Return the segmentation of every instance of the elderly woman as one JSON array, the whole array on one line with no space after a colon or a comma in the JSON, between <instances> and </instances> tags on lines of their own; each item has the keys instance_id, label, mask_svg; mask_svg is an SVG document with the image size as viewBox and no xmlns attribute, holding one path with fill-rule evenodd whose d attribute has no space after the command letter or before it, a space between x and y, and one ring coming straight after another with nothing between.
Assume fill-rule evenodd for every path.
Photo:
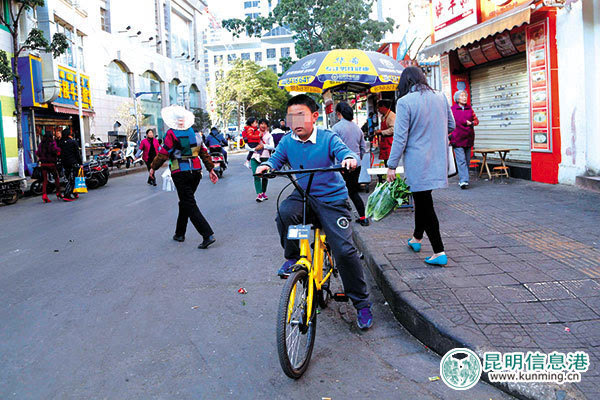
<instances>
[{"instance_id":1,"label":"elderly woman","mask_svg":"<svg viewBox=\"0 0 600 400\"><path fill-rule=\"evenodd\" d=\"M470 105L467 104L468 100L468 96L465 90L460 90L454 93L455 104L451 108L456 125L455 129L452 133L450 143L453 147L456 160L459 178L459 185L461 189L467 189L469 185L469 166L471 153L471 149L474 144L474 126L478 125L479 121Z\"/></svg>"},{"instance_id":2,"label":"elderly woman","mask_svg":"<svg viewBox=\"0 0 600 400\"><path fill-rule=\"evenodd\" d=\"M432 89L420 68L416 67L408 67L402 73L398 87L399 97L396 106L396 116L394 128L394 139L388 163L387 179L391 182L396 179L396 169L401 158L403 158L406 179L413 194L415 213L415 226L413 236L407 243L414 252L420 252L423 234L426 233L432 245L434 254L426 258L425 262L432 265L447 265L447 259L439 229L439 224L433 205L432 190L448 187L448 161L448 134L454 130L455 124L450 107L444 95Z\"/></svg>"}]
</instances>

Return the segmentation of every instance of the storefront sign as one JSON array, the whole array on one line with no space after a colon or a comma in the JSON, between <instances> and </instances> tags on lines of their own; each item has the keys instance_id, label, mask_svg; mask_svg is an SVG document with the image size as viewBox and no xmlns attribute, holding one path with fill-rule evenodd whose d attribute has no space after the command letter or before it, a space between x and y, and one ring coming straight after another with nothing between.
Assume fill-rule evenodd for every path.
<instances>
[{"instance_id":1,"label":"storefront sign","mask_svg":"<svg viewBox=\"0 0 600 400\"><path fill-rule=\"evenodd\" d=\"M54 102L70 106L78 107L79 105L77 93L77 85L76 87L77 76L76 71L70 69L59 65L58 70L60 88L58 97ZM82 109L92 109L89 77L80 73L80 88Z\"/></svg>"},{"instance_id":2,"label":"storefront sign","mask_svg":"<svg viewBox=\"0 0 600 400\"><path fill-rule=\"evenodd\" d=\"M432 0L432 7L434 34L435 42L471 26L477 24L477 0Z\"/></svg>"},{"instance_id":3,"label":"storefront sign","mask_svg":"<svg viewBox=\"0 0 600 400\"><path fill-rule=\"evenodd\" d=\"M481 22L494 18L518 6L529 2L531 0L480 0L481 18Z\"/></svg>"},{"instance_id":4,"label":"storefront sign","mask_svg":"<svg viewBox=\"0 0 600 400\"><path fill-rule=\"evenodd\" d=\"M548 32L547 19L538 23L528 26L526 31L527 55L529 74L530 98L531 128L531 151L546 152L552 152L551 134L550 77L548 51Z\"/></svg>"},{"instance_id":5,"label":"storefront sign","mask_svg":"<svg viewBox=\"0 0 600 400\"><path fill-rule=\"evenodd\" d=\"M449 58L448 54L440 56L440 71L441 77L442 93L447 97L449 104L452 104L452 95L451 80L449 62Z\"/></svg>"}]
</instances>

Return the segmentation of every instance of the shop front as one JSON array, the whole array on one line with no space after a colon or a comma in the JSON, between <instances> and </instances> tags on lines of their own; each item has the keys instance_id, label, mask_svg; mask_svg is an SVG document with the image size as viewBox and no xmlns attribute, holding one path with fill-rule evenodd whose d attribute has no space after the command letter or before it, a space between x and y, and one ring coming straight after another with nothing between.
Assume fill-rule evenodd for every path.
<instances>
[{"instance_id":1,"label":"shop front","mask_svg":"<svg viewBox=\"0 0 600 400\"><path fill-rule=\"evenodd\" d=\"M465 2L464 9L453 10L459 18L445 8L447 1L438 1L434 6L440 13L434 13L434 43L422 52L426 56L440 55L442 90L451 103L456 90L467 90L473 108L481 123L476 127L475 148L512 149L507 157L514 175L546 183L558 183L558 168L560 161L560 133L555 29L556 25L556 10L533 0L516 0L503 2L501 7L497 1L487 0ZM470 19L466 22L460 15L467 15ZM457 31L453 24L462 22Z\"/></svg>"},{"instance_id":2,"label":"shop front","mask_svg":"<svg viewBox=\"0 0 600 400\"><path fill-rule=\"evenodd\" d=\"M60 65L56 66L59 83L58 96L51 103L42 103L43 91L41 72L41 58L32 55L19 58L19 70L21 75L30 79L23 79L24 87L22 96L23 112L22 124L24 148L28 150L25 154L25 164L27 172L32 173L32 164L37 161L35 153L43 135L49 131L55 136L67 129L73 132L73 137L82 146L89 142L89 121L94 115L91 102L90 89L90 78L86 75L80 74L79 88L81 100L83 127L79 121L79 103L76 71ZM84 133L84 144L81 143L81 133L82 129Z\"/></svg>"}]
</instances>

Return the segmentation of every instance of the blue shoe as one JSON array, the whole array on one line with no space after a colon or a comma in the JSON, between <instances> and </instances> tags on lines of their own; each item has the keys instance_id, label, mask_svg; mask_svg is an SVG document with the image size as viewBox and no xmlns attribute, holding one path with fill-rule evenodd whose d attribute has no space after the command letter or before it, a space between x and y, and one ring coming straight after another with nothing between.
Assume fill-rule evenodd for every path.
<instances>
[{"instance_id":1,"label":"blue shoe","mask_svg":"<svg viewBox=\"0 0 600 400\"><path fill-rule=\"evenodd\" d=\"M292 272L293 272L293 268L292 268L297 262L297 260L287 260L280 268L277 273L278 276L282 279L287 279Z\"/></svg>"},{"instance_id":2,"label":"blue shoe","mask_svg":"<svg viewBox=\"0 0 600 400\"><path fill-rule=\"evenodd\" d=\"M407 241L409 247L415 252L420 252L421 248L421 243L411 243L410 240L412 239L409 239L408 242Z\"/></svg>"},{"instance_id":3,"label":"blue shoe","mask_svg":"<svg viewBox=\"0 0 600 400\"><path fill-rule=\"evenodd\" d=\"M437 265L444 266L447 264L448 260L447 255L444 254L434 258L428 257L424 259L425 263L432 265Z\"/></svg>"},{"instance_id":4,"label":"blue shoe","mask_svg":"<svg viewBox=\"0 0 600 400\"><path fill-rule=\"evenodd\" d=\"M370 328L373 324L373 316L371 310L371 306L367 306L358 310L357 315L357 324L360 329L365 330Z\"/></svg>"}]
</instances>

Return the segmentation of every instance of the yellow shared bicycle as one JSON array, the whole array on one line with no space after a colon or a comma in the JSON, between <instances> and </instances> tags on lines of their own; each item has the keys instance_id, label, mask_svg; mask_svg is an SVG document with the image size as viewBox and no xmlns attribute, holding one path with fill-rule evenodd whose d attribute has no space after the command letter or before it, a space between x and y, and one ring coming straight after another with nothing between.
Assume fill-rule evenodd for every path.
<instances>
[{"instance_id":1,"label":"yellow shared bicycle","mask_svg":"<svg viewBox=\"0 0 600 400\"><path fill-rule=\"evenodd\" d=\"M337 277L338 273L331 250L318 223L308 224L310 210L308 200L311 185L315 173L343 171L341 166L334 167L296 170L272 171L259 176L273 178L277 176L287 176L301 195L303 202L303 211L302 224L289 226L287 238L291 240L299 240L300 248L300 257L282 290L278 310L276 332L279 361L285 374L291 378L299 379L306 370L310 361L315 340L318 308L326 308L329 301L333 298L337 301L348 301L344 293L331 293L331 277ZM306 190L302 189L293 175L303 175L304 179L309 178Z\"/></svg>"}]
</instances>

